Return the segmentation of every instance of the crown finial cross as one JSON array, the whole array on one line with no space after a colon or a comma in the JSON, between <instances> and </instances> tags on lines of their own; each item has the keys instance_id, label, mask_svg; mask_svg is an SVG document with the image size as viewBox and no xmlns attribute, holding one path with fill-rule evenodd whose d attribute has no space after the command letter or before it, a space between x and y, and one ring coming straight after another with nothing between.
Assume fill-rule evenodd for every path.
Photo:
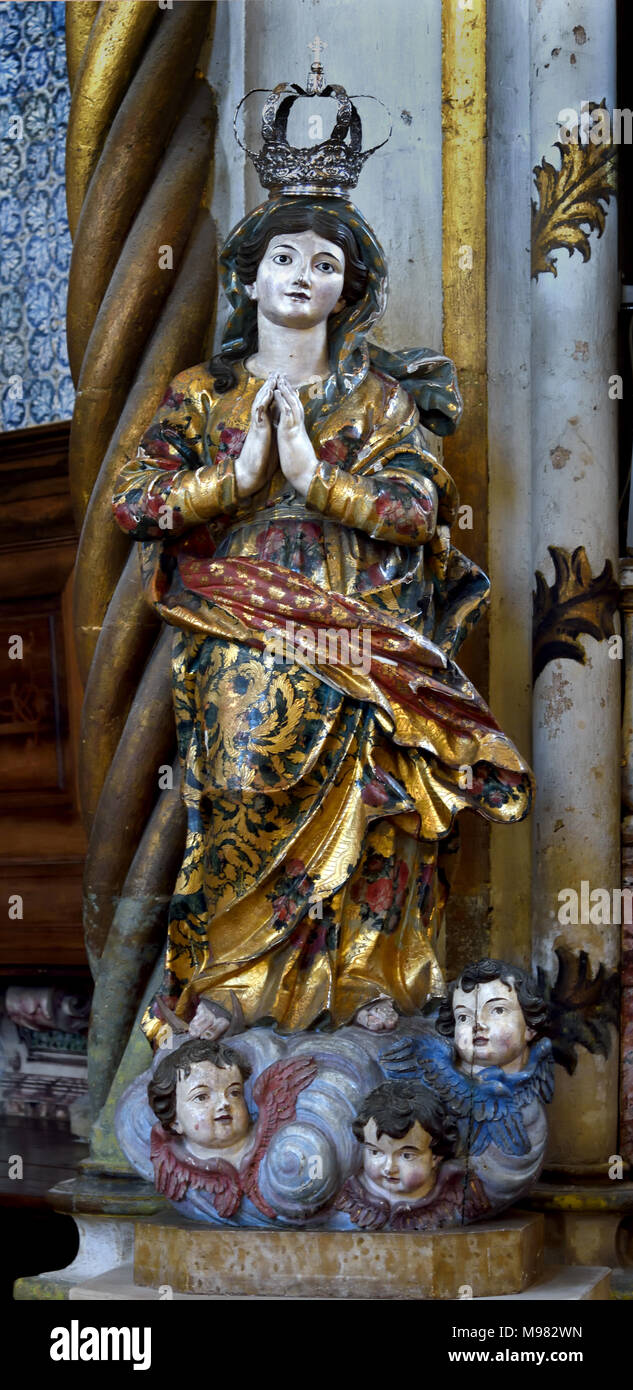
<instances>
[{"instance_id":1,"label":"crown finial cross","mask_svg":"<svg viewBox=\"0 0 633 1390\"><path fill-rule=\"evenodd\" d=\"M327 43L321 40L318 35L308 44L308 48L313 52L315 62L320 64L321 60L321 55L327 48Z\"/></svg>"},{"instance_id":2,"label":"crown finial cross","mask_svg":"<svg viewBox=\"0 0 633 1390\"><path fill-rule=\"evenodd\" d=\"M328 45L317 35L308 45L309 50L314 54L314 61L312 62L310 72L307 79L306 90L309 95L319 95L324 89L326 84L321 57Z\"/></svg>"}]
</instances>

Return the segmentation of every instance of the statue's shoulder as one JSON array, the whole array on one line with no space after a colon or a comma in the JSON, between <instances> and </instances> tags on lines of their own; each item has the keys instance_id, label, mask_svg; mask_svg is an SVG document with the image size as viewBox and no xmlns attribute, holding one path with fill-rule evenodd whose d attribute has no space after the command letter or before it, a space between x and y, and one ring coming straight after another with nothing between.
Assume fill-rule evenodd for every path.
<instances>
[{"instance_id":1,"label":"statue's shoulder","mask_svg":"<svg viewBox=\"0 0 633 1390\"><path fill-rule=\"evenodd\" d=\"M208 360L185 369L172 378L166 390L161 404L172 409L177 409L185 403L200 407L203 394L209 399L212 407L220 401L220 394L216 389L214 377L210 370Z\"/></svg>"},{"instance_id":2,"label":"statue's shoulder","mask_svg":"<svg viewBox=\"0 0 633 1390\"><path fill-rule=\"evenodd\" d=\"M413 430L419 421L419 414L415 401L397 380L376 367L371 366L364 383L366 390L366 403L378 424L385 425L392 430Z\"/></svg>"},{"instance_id":3,"label":"statue's shoulder","mask_svg":"<svg viewBox=\"0 0 633 1390\"><path fill-rule=\"evenodd\" d=\"M396 378L372 365L366 377L365 384L367 391L367 403L372 405L375 410L379 412L383 419L388 419L390 424L400 426L407 422L413 427L418 421L419 417L417 407L413 398Z\"/></svg>"}]
</instances>

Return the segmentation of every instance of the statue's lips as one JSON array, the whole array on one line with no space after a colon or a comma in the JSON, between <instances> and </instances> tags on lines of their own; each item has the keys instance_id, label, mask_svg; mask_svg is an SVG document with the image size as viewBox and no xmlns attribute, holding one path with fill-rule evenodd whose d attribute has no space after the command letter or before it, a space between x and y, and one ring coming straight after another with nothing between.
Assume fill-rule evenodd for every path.
<instances>
[{"instance_id":1,"label":"statue's lips","mask_svg":"<svg viewBox=\"0 0 633 1390\"><path fill-rule=\"evenodd\" d=\"M286 296L294 300L299 300L309 302L310 298L308 294L301 292L288 292Z\"/></svg>"}]
</instances>

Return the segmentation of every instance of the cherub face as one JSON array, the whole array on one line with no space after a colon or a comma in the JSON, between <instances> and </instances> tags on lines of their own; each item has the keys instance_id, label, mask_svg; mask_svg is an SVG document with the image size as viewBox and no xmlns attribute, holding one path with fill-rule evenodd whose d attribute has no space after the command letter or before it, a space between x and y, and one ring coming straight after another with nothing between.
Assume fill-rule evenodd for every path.
<instances>
[{"instance_id":1,"label":"cherub face","mask_svg":"<svg viewBox=\"0 0 633 1390\"><path fill-rule=\"evenodd\" d=\"M250 1117L245 1103L243 1078L237 1066L219 1068L207 1060L193 1064L188 1076L178 1075L176 1094L176 1119L172 1127L175 1132L182 1135L194 1152L198 1151L227 1149L234 1146L244 1139L250 1128Z\"/></svg>"},{"instance_id":2,"label":"cherub face","mask_svg":"<svg viewBox=\"0 0 633 1390\"><path fill-rule=\"evenodd\" d=\"M422 1127L418 1121L400 1138L395 1138L383 1133L378 1139L376 1123L372 1117L365 1126L363 1132L363 1180L368 1188L392 1202L398 1202L406 1198L410 1201L419 1200L430 1192L435 1184L436 1172L440 1159L431 1149L431 1136Z\"/></svg>"},{"instance_id":3,"label":"cherub face","mask_svg":"<svg viewBox=\"0 0 633 1390\"><path fill-rule=\"evenodd\" d=\"M308 329L327 319L331 313L340 309L345 301L341 298L346 257L340 248L311 230L286 234L282 231L273 235L258 267L255 284L247 287L248 296L257 302L259 314L274 324L295 328Z\"/></svg>"},{"instance_id":4,"label":"cherub face","mask_svg":"<svg viewBox=\"0 0 633 1390\"><path fill-rule=\"evenodd\" d=\"M496 1066L510 1072L523 1069L527 1062L529 1041L534 1037L534 1032L528 1028L513 985L496 979L478 985L470 993L456 987L453 998L453 1010L455 1022L455 1049L460 1061L477 1071L490 1066Z\"/></svg>"}]
</instances>

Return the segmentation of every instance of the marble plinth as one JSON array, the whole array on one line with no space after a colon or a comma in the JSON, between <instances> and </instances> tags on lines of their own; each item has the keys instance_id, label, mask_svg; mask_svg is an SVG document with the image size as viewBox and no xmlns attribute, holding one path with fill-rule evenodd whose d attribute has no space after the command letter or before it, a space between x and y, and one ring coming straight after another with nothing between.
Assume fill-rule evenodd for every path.
<instances>
[{"instance_id":1,"label":"marble plinth","mask_svg":"<svg viewBox=\"0 0 633 1390\"><path fill-rule=\"evenodd\" d=\"M610 1297L609 1270L604 1268L576 1268L548 1267L527 1290L516 1294L490 1296L479 1301L605 1301ZM133 1267L128 1265L98 1276L70 1289L69 1301L163 1301L166 1296L173 1301L187 1302L214 1301L249 1301L249 1295L234 1296L218 1294L196 1295L171 1292L138 1285L134 1281ZM264 1293L259 1296L258 1301L278 1301L272 1296ZM302 1301L298 1295L295 1301Z\"/></svg>"},{"instance_id":2,"label":"marble plinth","mask_svg":"<svg viewBox=\"0 0 633 1390\"><path fill-rule=\"evenodd\" d=\"M430 1233L212 1230L158 1217L136 1223L134 1241L134 1281L137 1286L201 1296L352 1299L446 1299L491 1297L524 1292L542 1272L543 1224L542 1217L518 1213L490 1223Z\"/></svg>"}]
</instances>

